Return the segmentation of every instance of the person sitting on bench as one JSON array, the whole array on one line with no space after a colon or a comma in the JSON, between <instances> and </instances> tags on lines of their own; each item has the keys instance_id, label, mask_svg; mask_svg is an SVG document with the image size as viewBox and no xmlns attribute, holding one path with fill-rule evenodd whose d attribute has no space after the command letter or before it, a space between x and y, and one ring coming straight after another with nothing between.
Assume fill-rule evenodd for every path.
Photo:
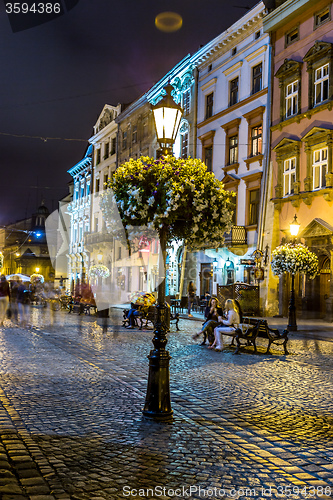
<instances>
[{"instance_id":1,"label":"person sitting on bench","mask_svg":"<svg viewBox=\"0 0 333 500\"><path fill-rule=\"evenodd\" d=\"M240 316L238 307L234 300L228 298L225 303L225 307L226 319L222 319L222 324L214 329L214 335L215 339L213 344L207 348L211 349L215 348L215 351L221 352L223 348L223 336L222 338L223 332L227 334L236 330L237 326L240 322Z\"/></svg>"}]
</instances>

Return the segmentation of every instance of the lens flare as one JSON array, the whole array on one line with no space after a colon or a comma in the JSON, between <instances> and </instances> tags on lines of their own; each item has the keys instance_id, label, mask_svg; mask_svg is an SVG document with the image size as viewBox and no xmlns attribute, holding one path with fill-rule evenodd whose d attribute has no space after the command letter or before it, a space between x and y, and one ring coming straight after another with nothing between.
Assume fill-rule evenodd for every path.
<instances>
[{"instance_id":1,"label":"lens flare","mask_svg":"<svg viewBox=\"0 0 333 500\"><path fill-rule=\"evenodd\" d=\"M183 21L181 16L177 13L173 12L163 12L159 14L158 14L155 19L155 25L160 31L167 32L174 32L180 29L182 26Z\"/></svg>"}]
</instances>

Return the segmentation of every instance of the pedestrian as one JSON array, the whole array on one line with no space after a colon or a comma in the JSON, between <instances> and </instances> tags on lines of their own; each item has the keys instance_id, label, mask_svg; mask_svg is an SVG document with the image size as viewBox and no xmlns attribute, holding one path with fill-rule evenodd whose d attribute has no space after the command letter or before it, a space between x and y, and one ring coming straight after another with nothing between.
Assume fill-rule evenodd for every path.
<instances>
[{"instance_id":1,"label":"pedestrian","mask_svg":"<svg viewBox=\"0 0 333 500\"><path fill-rule=\"evenodd\" d=\"M5 275L1 275L0 280L0 326L3 326L5 317L6 317L6 313L8 306L10 298L10 287Z\"/></svg>"},{"instance_id":2,"label":"pedestrian","mask_svg":"<svg viewBox=\"0 0 333 500\"><path fill-rule=\"evenodd\" d=\"M10 282L10 302L9 306L11 310L12 320L16 323L18 323L18 313L17 296L17 292L20 280L21 279L17 278Z\"/></svg>"},{"instance_id":3,"label":"pedestrian","mask_svg":"<svg viewBox=\"0 0 333 500\"><path fill-rule=\"evenodd\" d=\"M195 299L196 293L196 288L193 282L194 281L190 281L188 285L187 291L188 299L188 315L189 317L193 317L191 313L191 307Z\"/></svg>"},{"instance_id":4,"label":"pedestrian","mask_svg":"<svg viewBox=\"0 0 333 500\"><path fill-rule=\"evenodd\" d=\"M226 319L223 319L220 326L215 327L214 331L214 335L215 339L213 344L207 348L214 349L219 352L223 350L223 333L229 333L235 331L238 326L240 322L240 316L238 307L235 301L231 299L227 299L225 303L225 307Z\"/></svg>"},{"instance_id":5,"label":"pedestrian","mask_svg":"<svg viewBox=\"0 0 333 500\"><path fill-rule=\"evenodd\" d=\"M20 325L24 327L28 326L29 309L31 292L28 287L24 284L22 280L18 280L18 287L16 297L19 315L20 317Z\"/></svg>"},{"instance_id":6,"label":"pedestrian","mask_svg":"<svg viewBox=\"0 0 333 500\"><path fill-rule=\"evenodd\" d=\"M149 298L145 296L144 296L143 300L144 300L143 304L133 304L133 305L127 315L127 317L129 324L126 328L131 329L135 328L135 317L144 315L148 312L150 303L149 302Z\"/></svg>"},{"instance_id":7,"label":"pedestrian","mask_svg":"<svg viewBox=\"0 0 333 500\"><path fill-rule=\"evenodd\" d=\"M219 305L218 299L216 297L212 297L209 302L205 310L205 316L206 320L203 325L200 331L192 336L193 339L197 339L202 333L204 337L202 344L200 345L205 345L208 337L209 343L212 344L214 340L213 330L217 326L219 322L222 322L222 318L223 312Z\"/></svg>"}]
</instances>

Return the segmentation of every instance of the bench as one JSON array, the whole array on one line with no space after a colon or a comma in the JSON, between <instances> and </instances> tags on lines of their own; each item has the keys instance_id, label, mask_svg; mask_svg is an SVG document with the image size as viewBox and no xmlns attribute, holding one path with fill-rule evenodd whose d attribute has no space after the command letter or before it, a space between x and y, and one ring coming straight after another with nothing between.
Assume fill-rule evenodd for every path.
<instances>
[{"instance_id":1,"label":"bench","mask_svg":"<svg viewBox=\"0 0 333 500\"><path fill-rule=\"evenodd\" d=\"M259 337L268 339L268 346L265 354L270 354L270 348L272 344L283 345L285 354L289 354L287 350L288 335L288 331L284 330L282 334L277 329L269 328L267 321L268 320L245 317L244 316L243 321L236 330L232 332L222 333L222 335L231 336L232 340L231 345L234 345L234 341L236 340L237 346L234 354L238 354L241 347L253 345L255 354L257 352L256 339ZM242 344L240 340L245 340L246 342Z\"/></svg>"},{"instance_id":2,"label":"bench","mask_svg":"<svg viewBox=\"0 0 333 500\"><path fill-rule=\"evenodd\" d=\"M148 327L149 322L154 329L155 324L156 310L156 306L154 305L148 308L147 312L143 313L143 312L136 316L134 316L134 321L136 326L141 330ZM170 324L173 320L176 325L176 330L179 331L178 323L179 321L179 313L172 314L169 308L170 314ZM129 322L127 318L128 313L130 309L124 309L123 312L123 326L125 327L129 325ZM140 326L138 323L140 320Z\"/></svg>"},{"instance_id":3,"label":"bench","mask_svg":"<svg viewBox=\"0 0 333 500\"><path fill-rule=\"evenodd\" d=\"M258 332L258 337L268 339L268 346L265 354L270 354L270 348L272 344L283 345L285 354L289 354L287 349L288 335L288 331L286 328L281 334L278 329L272 328L268 326L267 320L245 317L243 319L244 323L255 325L257 321L260 321Z\"/></svg>"}]
</instances>

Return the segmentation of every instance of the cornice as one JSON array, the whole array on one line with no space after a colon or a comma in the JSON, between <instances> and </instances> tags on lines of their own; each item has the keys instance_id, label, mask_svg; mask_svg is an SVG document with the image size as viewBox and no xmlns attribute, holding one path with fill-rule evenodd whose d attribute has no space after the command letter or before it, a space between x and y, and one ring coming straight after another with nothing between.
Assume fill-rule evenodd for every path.
<instances>
[{"instance_id":1,"label":"cornice","mask_svg":"<svg viewBox=\"0 0 333 500\"><path fill-rule=\"evenodd\" d=\"M251 102L267 94L268 90L269 89L265 88L259 92L248 97L239 102L234 105L227 108L223 110L209 118L201 122L197 125L198 129L226 115L241 107L246 105Z\"/></svg>"}]
</instances>

